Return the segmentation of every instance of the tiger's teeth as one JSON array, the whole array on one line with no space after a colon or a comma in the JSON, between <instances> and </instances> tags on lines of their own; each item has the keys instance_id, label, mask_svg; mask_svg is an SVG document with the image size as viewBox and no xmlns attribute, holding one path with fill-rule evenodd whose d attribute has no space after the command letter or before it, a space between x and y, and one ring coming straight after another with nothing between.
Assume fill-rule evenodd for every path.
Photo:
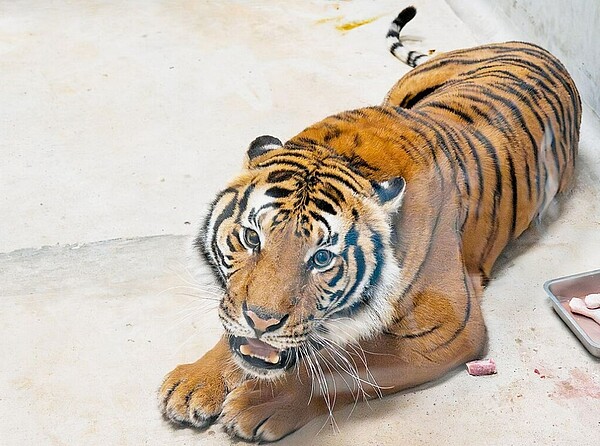
<instances>
[{"instance_id":1,"label":"tiger's teeth","mask_svg":"<svg viewBox=\"0 0 600 446\"><path fill-rule=\"evenodd\" d=\"M244 344L239 347L240 352L245 355L248 356L252 356L251 353L251 349L248 347L249 346Z\"/></svg>"},{"instance_id":2,"label":"tiger's teeth","mask_svg":"<svg viewBox=\"0 0 600 446\"><path fill-rule=\"evenodd\" d=\"M240 352L244 355L260 359L272 364L277 364L280 360L280 356L278 352L274 352L270 353L268 357L266 357L256 354L248 345L244 344L239 347Z\"/></svg>"},{"instance_id":3,"label":"tiger's teeth","mask_svg":"<svg viewBox=\"0 0 600 446\"><path fill-rule=\"evenodd\" d=\"M280 358L279 354L275 352L274 352L270 354L268 358L263 358L265 361L273 364L277 364L279 362Z\"/></svg>"}]
</instances>

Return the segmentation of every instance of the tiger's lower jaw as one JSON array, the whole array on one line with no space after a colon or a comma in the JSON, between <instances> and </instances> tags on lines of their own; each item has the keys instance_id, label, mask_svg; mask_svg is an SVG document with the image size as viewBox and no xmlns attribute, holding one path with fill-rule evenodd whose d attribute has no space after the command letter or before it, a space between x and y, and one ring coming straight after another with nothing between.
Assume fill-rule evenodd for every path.
<instances>
[{"instance_id":1,"label":"tiger's lower jaw","mask_svg":"<svg viewBox=\"0 0 600 446\"><path fill-rule=\"evenodd\" d=\"M280 350L255 338L249 338L230 335L229 340L229 345L236 363L246 373L257 378L269 380L275 379L282 375L296 364L298 357L298 353L296 348L289 348L284 350Z\"/></svg>"}]
</instances>

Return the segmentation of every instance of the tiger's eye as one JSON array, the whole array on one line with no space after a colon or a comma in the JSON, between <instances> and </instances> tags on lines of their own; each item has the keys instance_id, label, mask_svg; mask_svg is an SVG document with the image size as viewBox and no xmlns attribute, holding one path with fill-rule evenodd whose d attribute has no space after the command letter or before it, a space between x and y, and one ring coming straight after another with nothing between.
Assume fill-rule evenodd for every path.
<instances>
[{"instance_id":1,"label":"tiger's eye","mask_svg":"<svg viewBox=\"0 0 600 446\"><path fill-rule=\"evenodd\" d=\"M252 229L246 228L243 234L244 242L247 247L251 249L255 249L260 246L260 239L259 235L256 231Z\"/></svg>"},{"instance_id":2,"label":"tiger's eye","mask_svg":"<svg viewBox=\"0 0 600 446\"><path fill-rule=\"evenodd\" d=\"M333 252L323 249L319 250L313 255L312 260L313 264L318 268L323 268L329 265L333 259Z\"/></svg>"}]
</instances>

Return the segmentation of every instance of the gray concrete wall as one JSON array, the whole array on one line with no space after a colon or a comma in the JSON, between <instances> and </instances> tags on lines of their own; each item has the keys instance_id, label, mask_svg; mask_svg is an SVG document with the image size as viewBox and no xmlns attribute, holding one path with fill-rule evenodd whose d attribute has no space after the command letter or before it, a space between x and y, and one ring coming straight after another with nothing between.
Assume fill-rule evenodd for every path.
<instances>
[{"instance_id":1,"label":"gray concrete wall","mask_svg":"<svg viewBox=\"0 0 600 446\"><path fill-rule=\"evenodd\" d=\"M448 0L449 4L472 29L477 39L483 43L514 39L530 41L545 47L562 60L574 78L584 101L600 116L600 50L597 43L600 38L600 0L479 0L475 1L455 0Z\"/></svg>"}]
</instances>

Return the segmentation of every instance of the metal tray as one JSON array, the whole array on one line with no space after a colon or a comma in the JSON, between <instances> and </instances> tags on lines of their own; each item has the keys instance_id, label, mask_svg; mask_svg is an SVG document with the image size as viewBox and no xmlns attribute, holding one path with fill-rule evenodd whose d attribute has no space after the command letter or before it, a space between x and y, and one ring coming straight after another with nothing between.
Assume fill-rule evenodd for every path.
<instances>
[{"instance_id":1,"label":"metal tray","mask_svg":"<svg viewBox=\"0 0 600 446\"><path fill-rule=\"evenodd\" d=\"M571 312L568 304L571 298L576 297L583 297L589 294L596 293L600 293L600 269L592 271L550 280L544 284L544 288L548 294L553 304L555 310L561 318L570 328L577 337L590 353L596 357L600 357L600 325L591 319Z\"/></svg>"}]
</instances>

